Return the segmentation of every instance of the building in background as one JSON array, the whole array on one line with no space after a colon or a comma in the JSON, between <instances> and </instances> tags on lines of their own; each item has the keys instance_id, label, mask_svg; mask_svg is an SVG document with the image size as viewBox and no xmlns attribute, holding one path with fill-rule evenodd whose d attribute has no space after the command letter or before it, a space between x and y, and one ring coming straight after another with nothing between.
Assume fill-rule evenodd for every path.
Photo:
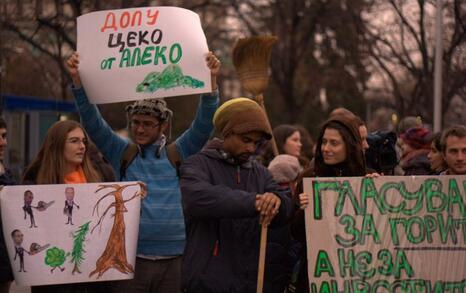
<instances>
[{"instance_id":1,"label":"building in background","mask_svg":"<svg viewBox=\"0 0 466 293\"><path fill-rule=\"evenodd\" d=\"M9 166L16 177L20 177L23 169L36 155L41 145L47 131L52 124L61 119L75 119L77 116L74 103L66 101L45 100L41 98L27 96L9 95L2 95L3 114L8 126L8 138L9 146L5 158L6 164Z\"/></svg>"}]
</instances>

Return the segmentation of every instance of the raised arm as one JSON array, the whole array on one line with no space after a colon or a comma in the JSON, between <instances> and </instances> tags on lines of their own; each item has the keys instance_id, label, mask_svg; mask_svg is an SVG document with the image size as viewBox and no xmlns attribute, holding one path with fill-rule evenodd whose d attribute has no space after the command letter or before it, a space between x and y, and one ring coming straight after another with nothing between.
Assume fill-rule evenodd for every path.
<instances>
[{"instance_id":1,"label":"raised arm","mask_svg":"<svg viewBox=\"0 0 466 293\"><path fill-rule=\"evenodd\" d=\"M110 162L115 170L119 170L121 156L129 142L118 136L110 127L102 117L96 105L91 104L82 85L78 70L79 68L79 55L75 52L67 61L67 67L72 78L73 84L72 90L79 113L81 119L81 123L91 138L98 148Z\"/></svg>"},{"instance_id":2,"label":"raised arm","mask_svg":"<svg viewBox=\"0 0 466 293\"><path fill-rule=\"evenodd\" d=\"M213 128L212 118L218 106L219 100L219 92L217 86L217 77L220 71L221 63L212 52L209 52L206 57L206 63L211 72L212 92L208 94L201 95L200 103L197 109L196 117L190 126L176 141L177 150L183 160L191 155L197 153L202 148L209 138Z\"/></svg>"}]
</instances>

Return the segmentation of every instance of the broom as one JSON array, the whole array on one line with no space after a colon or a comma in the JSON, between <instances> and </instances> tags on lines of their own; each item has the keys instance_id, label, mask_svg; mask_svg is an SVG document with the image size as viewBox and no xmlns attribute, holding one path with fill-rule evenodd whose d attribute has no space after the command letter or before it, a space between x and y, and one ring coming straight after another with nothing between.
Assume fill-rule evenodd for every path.
<instances>
[{"instance_id":1,"label":"broom","mask_svg":"<svg viewBox=\"0 0 466 293\"><path fill-rule=\"evenodd\" d=\"M240 81L244 89L252 94L257 103L263 108L265 113L267 114L264 103L263 93L267 87L268 83L268 70L272 46L278 39L273 36L256 36L238 40L233 50L233 62L237 72ZM262 293L263 289L267 235L267 223L263 223L261 229L260 252L258 270L257 293ZM278 149L273 136L271 142L274 156L278 155ZM272 130L270 123L268 119L268 115L266 115L269 128Z\"/></svg>"},{"instance_id":2,"label":"broom","mask_svg":"<svg viewBox=\"0 0 466 293\"><path fill-rule=\"evenodd\" d=\"M238 40L233 50L233 62L237 72L240 81L244 89L252 94L254 98L261 106L266 113L263 94L268 85L268 72L272 46L278 39L276 36L255 36L254 37L244 38ZM278 155L278 149L273 137L271 141L274 156ZM268 123L271 130L270 122Z\"/></svg>"}]
</instances>

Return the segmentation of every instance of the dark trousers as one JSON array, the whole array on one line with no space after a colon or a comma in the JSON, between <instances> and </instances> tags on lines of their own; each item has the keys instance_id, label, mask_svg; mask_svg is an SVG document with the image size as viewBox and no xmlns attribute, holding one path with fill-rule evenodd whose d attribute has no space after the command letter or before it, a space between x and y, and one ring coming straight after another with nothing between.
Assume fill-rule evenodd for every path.
<instances>
[{"instance_id":1,"label":"dark trousers","mask_svg":"<svg viewBox=\"0 0 466 293\"><path fill-rule=\"evenodd\" d=\"M11 282L1 282L0 285L0 293L8 293L9 291L9 287L10 289Z\"/></svg>"},{"instance_id":2,"label":"dark trousers","mask_svg":"<svg viewBox=\"0 0 466 293\"><path fill-rule=\"evenodd\" d=\"M134 279L130 280L118 281L113 282L112 289L112 293L144 293L148 292L153 293L176 293L181 292L181 266L182 258L180 255L179 257L160 260L150 260L137 257L136 262Z\"/></svg>"}]
</instances>

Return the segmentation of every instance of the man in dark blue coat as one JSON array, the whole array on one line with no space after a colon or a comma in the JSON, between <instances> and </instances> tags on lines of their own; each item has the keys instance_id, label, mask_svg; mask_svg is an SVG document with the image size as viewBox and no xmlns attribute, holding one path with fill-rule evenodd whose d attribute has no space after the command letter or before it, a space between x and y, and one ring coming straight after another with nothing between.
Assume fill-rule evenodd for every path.
<instances>
[{"instance_id":1,"label":"man in dark blue coat","mask_svg":"<svg viewBox=\"0 0 466 293\"><path fill-rule=\"evenodd\" d=\"M187 292L215 292L244 293L256 291L260 237L260 223L276 226L284 225L292 209L287 189L280 187L272 178L267 169L250 158L260 144L271 138L271 132L264 112L256 102L245 98L239 98L228 101L217 110L213 118L215 129L223 135L223 140L215 139L199 153L190 157L180 168L183 210L186 216L187 241L182 268L182 288ZM266 291L268 283L266 279L265 284Z\"/></svg>"}]
</instances>

